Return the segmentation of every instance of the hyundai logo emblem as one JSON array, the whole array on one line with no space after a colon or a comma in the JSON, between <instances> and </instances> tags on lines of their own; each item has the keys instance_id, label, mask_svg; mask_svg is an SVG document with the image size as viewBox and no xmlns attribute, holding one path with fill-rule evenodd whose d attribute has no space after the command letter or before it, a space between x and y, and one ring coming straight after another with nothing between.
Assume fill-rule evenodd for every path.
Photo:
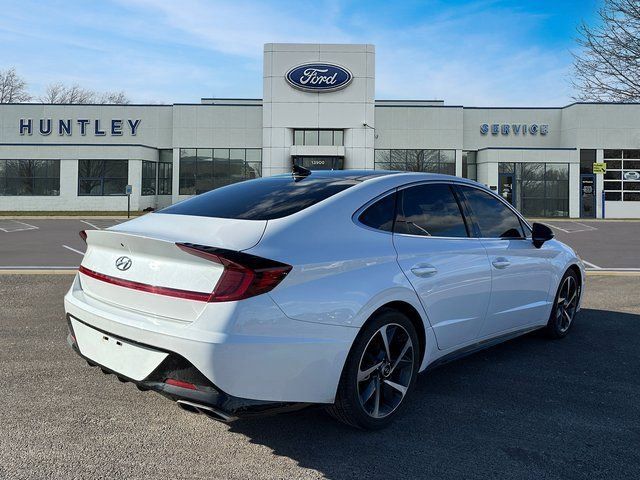
<instances>
[{"instance_id":1,"label":"hyundai logo emblem","mask_svg":"<svg viewBox=\"0 0 640 480\"><path fill-rule=\"evenodd\" d=\"M128 270L131 266L132 265L132 261L129 257L125 256L122 256L117 259L116 260L115 265L118 270L124 271Z\"/></svg>"}]
</instances>

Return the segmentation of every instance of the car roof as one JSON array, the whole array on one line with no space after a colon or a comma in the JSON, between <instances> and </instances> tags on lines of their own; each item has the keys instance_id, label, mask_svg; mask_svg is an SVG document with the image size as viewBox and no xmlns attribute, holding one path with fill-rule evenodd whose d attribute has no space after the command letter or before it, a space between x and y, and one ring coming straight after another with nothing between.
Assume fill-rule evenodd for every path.
<instances>
[{"instance_id":1,"label":"car roof","mask_svg":"<svg viewBox=\"0 0 640 480\"><path fill-rule=\"evenodd\" d=\"M379 179L393 175L394 180L399 184L401 183L425 180L430 180L453 181L478 185L485 188L487 187L477 182L456 176L436 173L416 172L385 170L350 169L348 170L311 170L311 174L298 178L305 179L327 179L334 178L337 180L347 180L361 182L373 179ZM286 173L273 176L275 177L290 176L292 173Z\"/></svg>"},{"instance_id":2,"label":"car roof","mask_svg":"<svg viewBox=\"0 0 640 480\"><path fill-rule=\"evenodd\" d=\"M348 170L310 170L310 174L302 177L310 179L330 178L359 181L364 181L373 178L394 174L403 173L398 171L380 170L350 169ZM291 172L277 175L276 177L290 176Z\"/></svg>"}]
</instances>

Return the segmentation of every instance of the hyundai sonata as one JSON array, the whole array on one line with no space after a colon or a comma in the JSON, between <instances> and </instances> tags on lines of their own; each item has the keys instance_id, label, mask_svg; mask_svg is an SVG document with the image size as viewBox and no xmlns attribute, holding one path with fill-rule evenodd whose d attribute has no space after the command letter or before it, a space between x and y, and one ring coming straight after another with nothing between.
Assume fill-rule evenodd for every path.
<instances>
[{"instance_id":1,"label":"hyundai sonata","mask_svg":"<svg viewBox=\"0 0 640 480\"><path fill-rule=\"evenodd\" d=\"M312 172L297 168L294 173L247 181L217 189L108 229L80 232L88 245L80 269L65 300L71 347L89 363L143 390L158 391L185 409L225 421L266 412L281 412L312 404L324 405L335 418L353 426L372 429L383 427L396 416L415 383L417 372L542 327L553 339L566 336L579 309L585 278L582 263L571 248L554 239L551 230L543 224L529 224L512 206L484 186L468 180L444 175L377 171Z\"/></svg>"}]
</instances>

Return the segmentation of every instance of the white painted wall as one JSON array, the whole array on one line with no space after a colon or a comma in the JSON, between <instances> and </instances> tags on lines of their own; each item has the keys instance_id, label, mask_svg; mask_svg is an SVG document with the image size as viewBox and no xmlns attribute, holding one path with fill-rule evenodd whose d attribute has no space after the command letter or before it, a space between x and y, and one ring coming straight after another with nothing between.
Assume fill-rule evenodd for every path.
<instances>
[{"instance_id":1,"label":"white painted wall","mask_svg":"<svg viewBox=\"0 0 640 480\"><path fill-rule=\"evenodd\" d=\"M345 168L373 168L374 130L363 125L375 126L374 110L375 76L375 49L373 45L288 44L266 44L264 48L263 99L262 117L263 121L263 176L278 174L291 170L291 147L293 143L292 129L297 128L332 128L345 130L344 141ZM324 61L347 67L353 75L353 80L347 87L339 91L317 93L298 90L287 83L284 76L292 67L305 63Z\"/></svg>"}]
</instances>

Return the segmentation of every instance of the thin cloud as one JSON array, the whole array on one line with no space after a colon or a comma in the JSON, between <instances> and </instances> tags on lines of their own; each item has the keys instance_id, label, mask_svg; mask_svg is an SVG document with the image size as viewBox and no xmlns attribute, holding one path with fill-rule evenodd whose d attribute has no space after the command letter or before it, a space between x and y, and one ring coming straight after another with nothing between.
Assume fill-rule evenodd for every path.
<instances>
[{"instance_id":1,"label":"thin cloud","mask_svg":"<svg viewBox=\"0 0 640 480\"><path fill-rule=\"evenodd\" d=\"M0 57L9 65L16 64L37 91L53 80L73 81L97 90L126 90L136 101L195 102L202 96L261 97L262 83L262 45L269 42L340 43L375 43L377 52L376 97L381 98L440 98L451 104L480 105L557 105L569 102L571 92L567 79L571 61L568 49L572 47L572 20L563 22L570 31L548 39L548 24L555 12L535 11L518 3L493 0L456 3L439 0L424 2L343 2L336 0L313 2L258 1L244 0L231 2L195 0L160 2L149 0L113 0L109 2L91 3L67 1L33 2L26 1L7 5L0 20Z\"/></svg>"}]
</instances>

